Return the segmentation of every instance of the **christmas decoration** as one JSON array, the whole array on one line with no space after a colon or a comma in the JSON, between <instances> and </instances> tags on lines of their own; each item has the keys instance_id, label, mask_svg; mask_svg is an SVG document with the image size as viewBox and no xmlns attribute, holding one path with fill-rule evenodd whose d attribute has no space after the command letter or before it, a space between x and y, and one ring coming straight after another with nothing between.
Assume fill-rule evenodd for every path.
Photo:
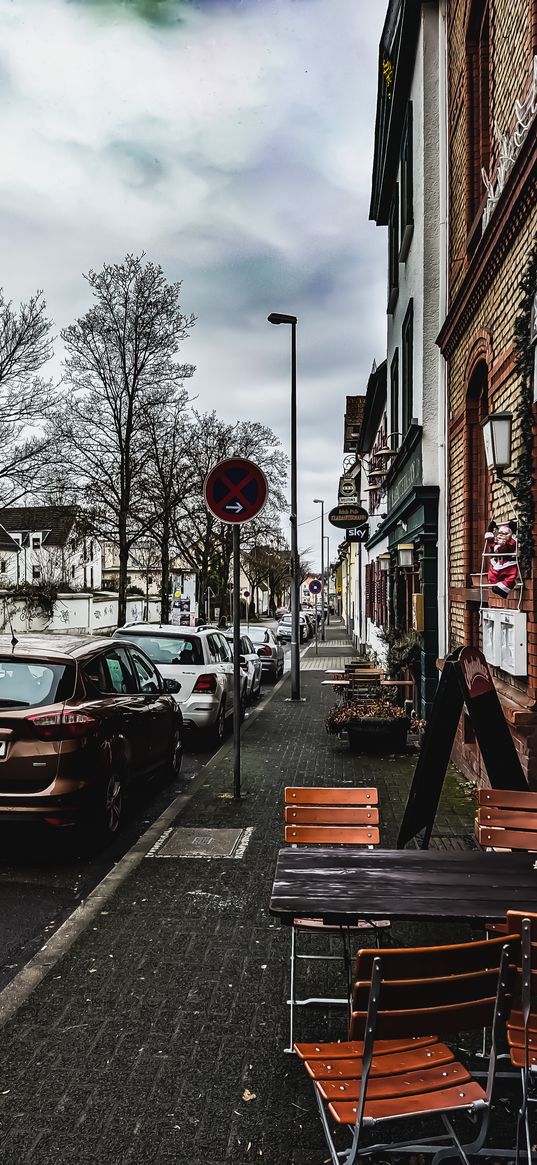
<instances>
[{"instance_id":1,"label":"christmas decoration","mask_svg":"<svg viewBox=\"0 0 537 1165\"><path fill-rule=\"evenodd\" d=\"M510 521L498 525L492 519L485 534L485 540L488 547L489 559L488 578L493 594L505 598L510 594L516 584L518 571L517 556L516 521Z\"/></svg>"}]
</instances>

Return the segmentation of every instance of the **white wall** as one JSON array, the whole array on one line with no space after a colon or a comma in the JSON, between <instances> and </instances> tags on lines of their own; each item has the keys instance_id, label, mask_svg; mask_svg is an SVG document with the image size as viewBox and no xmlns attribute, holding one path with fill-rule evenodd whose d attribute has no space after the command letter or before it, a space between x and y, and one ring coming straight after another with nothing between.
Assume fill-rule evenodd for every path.
<instances>
[{"instance_id":1,"label":"white wall","mask_svg":"<svg viewBox=\"0 0 537 1165\"><path fill-rule=\"evenodd\" d=\"M73 634L108 634L117 627L118 598L114 593L104 594L59 594L52 618L38 616L29 621L22 615L22 604L13 600L8 592L0 592L0 630L6 632L12 627L15 632L43 632ZM127 623L144 620L145 601L143 597L128 597L127 604ZM160 611L159 600L149 600L149 621L158 622Z\"/></svg>"}]
</instances>

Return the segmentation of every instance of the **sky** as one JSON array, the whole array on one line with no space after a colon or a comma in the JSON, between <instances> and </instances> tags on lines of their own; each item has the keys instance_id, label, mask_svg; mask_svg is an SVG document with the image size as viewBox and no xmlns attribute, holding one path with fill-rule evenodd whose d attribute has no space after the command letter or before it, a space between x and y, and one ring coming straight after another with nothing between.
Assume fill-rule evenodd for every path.
<instances>
[{"instance_id":1,"label":"sky","mask_svg":"<svg viewBox=\"0 0 537 1165\"><path fill-rule=\"evenodd\" d=\"M297 315L299 547L319 567L320 527L314 497L325 499L326 511L336 504L341 469L345 397L364 390L373 359L382 360L385 346L386 232L368 221L375 108L377 52L385 6L365 0L89 0L0 0L0 123L2 162L0 169L0 220L1 282L9 299L26 299L37 287L44 290L56 335L91 303L82 272L142 251L162 265L169 281L182 280L182 310L198 320L180 356L197 367L189 387L200 410L215 408L224 421L255 419L269 425L289 450L290 328L269 326L266 315L274 311ZM341 535L326 523L333 557ZM60 340L56 342L56 367L62 357Z\"/></svg>"}]
</instances>

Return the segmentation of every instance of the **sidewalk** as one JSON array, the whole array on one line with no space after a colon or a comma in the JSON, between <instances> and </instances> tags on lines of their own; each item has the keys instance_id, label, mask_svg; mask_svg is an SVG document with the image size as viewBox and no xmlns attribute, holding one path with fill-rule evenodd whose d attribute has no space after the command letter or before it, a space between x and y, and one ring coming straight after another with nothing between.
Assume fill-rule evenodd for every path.
<instances>
[{"instance_id":1,"label":"sidewalk","mask_svg":"<svg viewBox=\"0 0 537 1165\"><path fill-rule=\"evenodd\" d=\"M330 689L320 687L321 671L307 666L303 673L304 704L288 703L289 678L243 732L243 801L237 805L225 795L233 788L231 741L205 770L203 781L177 822L181 828L247 829L242 855L234 858L162 857L170 838L139 865L96 920L2 1030L2 1068L0 1078L0 1163L4 1165L223 1165L262 1161L266 1165L320 1165L328 1159L311 1089L292 1056L282 1054L287 1032L288 933L267 912L276 854L282 839L282 791L285 784L378 784L384 845L394 845L415 758L353 758L344 740L327 736L323 719L334 698ZM436 845L464 844L471 834L472 804L456 777L450 776L437 823ZM302 1008L297 1033L319 1035L326 1030L326 1015ZM332 626L318 666L346 651L343 632ZM333 1009L330 1030L345 1034L342 1009ZM255 1098L243 1099L246 1088Z\"/></svg>"}]
</instances>

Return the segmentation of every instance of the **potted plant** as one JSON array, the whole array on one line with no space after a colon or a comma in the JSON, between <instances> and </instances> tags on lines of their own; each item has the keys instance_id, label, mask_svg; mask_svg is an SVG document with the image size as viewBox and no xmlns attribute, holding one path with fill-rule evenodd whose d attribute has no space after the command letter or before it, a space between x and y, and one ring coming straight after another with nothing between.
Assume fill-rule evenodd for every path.
<instances>
[{"instance_id":1,"label":"potted plant","mask_svg":"<svg viewBox=\"0 0 537 1165\"><path fill-rule=\"evenodd\" d=\"M347 731L351 751L379 754L399 752L405 748L411 720L400 707L383 698L378 698L360 704L344 703L335 706L328 714L326 722L327 732L334 734Z\"/></svg>"}]
</instances>

